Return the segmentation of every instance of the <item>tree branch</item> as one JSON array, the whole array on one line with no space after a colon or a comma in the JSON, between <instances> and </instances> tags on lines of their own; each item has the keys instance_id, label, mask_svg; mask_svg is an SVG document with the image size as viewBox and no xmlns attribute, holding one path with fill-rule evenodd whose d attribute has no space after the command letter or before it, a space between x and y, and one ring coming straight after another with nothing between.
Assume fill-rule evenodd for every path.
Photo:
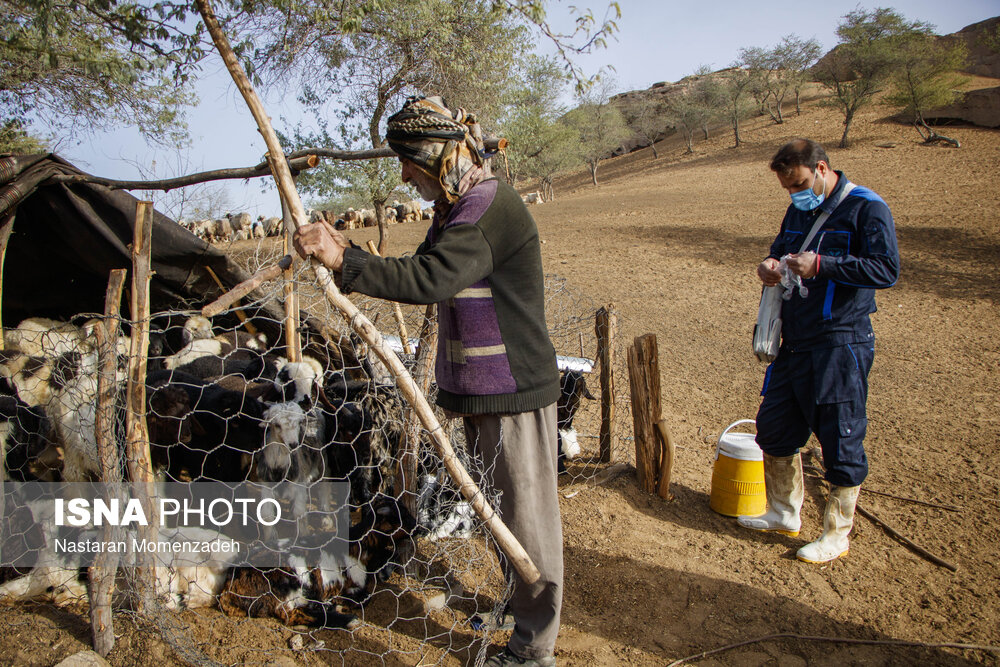
<instances>
[{"instance_id":1,"label":"tree branch","mask_svg":"<svg viewBox=\"0 0 1000 667\"><path fill-rule=\"evenodd\" d=\"M785 639L795 639L805 641L850 644L884 646L904 646L926 648L950 648L962 650L974 650L991 652L995 654L1000 652L1000 646L983 645L945 642L941 643L933 643L899 640L870 640L836 637L812 636L789 633L779 633L755 638L735 643L681 658L670 663L667 667L675 667L713 655L752 644L761 642Z\"/></svg>"}]
</instances>

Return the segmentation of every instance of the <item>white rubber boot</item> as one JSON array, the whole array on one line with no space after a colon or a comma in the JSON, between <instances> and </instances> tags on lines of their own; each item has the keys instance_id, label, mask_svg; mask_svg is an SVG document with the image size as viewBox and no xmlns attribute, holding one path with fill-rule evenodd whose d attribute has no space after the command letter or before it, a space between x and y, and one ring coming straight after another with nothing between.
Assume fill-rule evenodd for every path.
<instances>
[{"instance_id":1,"label":"white rubber boot","mask_svg":"<svg viewBox=\"0 0 1000 667\"><path fill-rule=\"evenodd\" d=\"M824 515L823 534L819 539L800 548L796 554L798 559L810 563L825 563L846 555L850 549L848 536L853 526L853 518L859 493L860 486L848 487L831 486L830 494Z\"/></svg>"},{"instance_id":2,"label":"white rubber boot","mask_svg":"<svg viewBox=\"0 0 1000 667\"><path fill-rule=\"evenodd\" d=\"M785 457L775 457L764 453L764 469L765 487L768 509L762 516L740 516L736 519L741 526L760 531L772 531L793 537L799 535L800 525L800 512L804 497L801 459L799 454Z\"/></svg>"}]
</instances>

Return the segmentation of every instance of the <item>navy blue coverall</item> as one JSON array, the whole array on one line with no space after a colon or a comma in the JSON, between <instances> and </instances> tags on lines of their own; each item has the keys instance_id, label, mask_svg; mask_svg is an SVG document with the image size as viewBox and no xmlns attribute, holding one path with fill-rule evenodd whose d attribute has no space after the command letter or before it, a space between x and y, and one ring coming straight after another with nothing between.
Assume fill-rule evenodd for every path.
<instances>
[{"instance_id":1,"label":"navy blue coverall","mask_svg":"<svg viewBox=\"0 0 1000 667\"><path fill-rule=\"evenodd\" d=\"M866 405L868 385L867 378L874 356L874 336L869 315L876 310L874 290L894 286L899 274L899 255L893 219L886 203L869 189L857 185L824 223L807 249L820 255L819 271L816 277L802 281L810 290L804 299L795 289L790 299L782 303L782 343L777 357L767 370L762 391L763 399L756 418L757 442L763 451L773 456L791 456L807 443L810 433L814 433L821 444L827 480L837 486L859 486L869 471L863 445L867 426ZM832 193L814 211L801 211L790 205L768 256L776 259L797 252L820 212L831 208L848 180L837 170L838 182Z\"/></svg>"}]
</instances>

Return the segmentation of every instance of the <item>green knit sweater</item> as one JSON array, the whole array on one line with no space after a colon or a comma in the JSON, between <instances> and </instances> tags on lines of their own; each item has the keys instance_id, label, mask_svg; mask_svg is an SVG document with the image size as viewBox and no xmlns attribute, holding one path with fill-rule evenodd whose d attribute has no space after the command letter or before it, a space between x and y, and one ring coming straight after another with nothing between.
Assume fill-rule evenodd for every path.
<instances>
[{"instance_id":1,"label":"green knit sweater","mask_svg":"<svg viewBox=\"0 0 1000 667\"><path fill-rule=\"evenodd\" d=\"M455 412L467 414L513 413L534 410L555 402L559 394L559 380L554 349L548 335L544 312L544 281L537 227L518 194L511 187L493 178L475 185L455 203L443 220L436 215L425 240L410 258L380 258L351 247L345 251L343 270L344 293L355 291L384 299L413 304L438 303L439 337L436 371L439 406Z\"/></svg>"}]
</instances>

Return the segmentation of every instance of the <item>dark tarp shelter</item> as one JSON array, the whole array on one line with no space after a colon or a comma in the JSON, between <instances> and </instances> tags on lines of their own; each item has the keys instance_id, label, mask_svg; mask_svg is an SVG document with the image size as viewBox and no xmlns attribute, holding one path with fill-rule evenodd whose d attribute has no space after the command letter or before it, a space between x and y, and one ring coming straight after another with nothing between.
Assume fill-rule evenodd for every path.
<instances>
[{"instance_id":1,"label":"dark tarp shelter","mask_svg":"<svg viewBox=\"0 0 1000 667\"><path fill-rule=\"evenodd\" d=\"M30 315L66 320L80 313L102 313L110 269L131 267L130 249L138 200L126 192L87 182L54 182L53 175L83 175L81 171L54 154L0 156L0 222L13 213L14 219L3 268L2 309L3 326L11 327ZM218 297L222 292L207 270L209 266L227 290L250 276L225 255L159 212L154 212L151 251L153 275L150 286L150 299L152 312L198 307ZM265 317L274 328L282 315L275 310ZM279 340L277 329L267 332L270 340Z\"/></svg>"}]
</instances>

